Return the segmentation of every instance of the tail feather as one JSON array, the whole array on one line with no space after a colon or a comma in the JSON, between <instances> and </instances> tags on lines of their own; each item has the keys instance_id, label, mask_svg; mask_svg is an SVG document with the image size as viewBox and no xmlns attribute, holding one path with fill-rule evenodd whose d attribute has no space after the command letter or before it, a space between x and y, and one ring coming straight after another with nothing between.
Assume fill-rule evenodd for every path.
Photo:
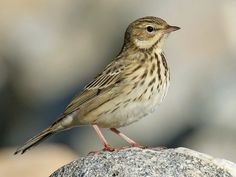
<instances>
[{"instance_id":1,"label":"tail feather","mask_svg":"<svg viewBox=\"0 0 236 177\"><path fill-rule=\"evenodd\" d=\"M45 140L56 132L50 127L51 128L48 128L43 131L37 135L30 139L22 146L17 149L14 154L18 154L19 153L23 154L24 153L28 150L34 146L38 145L41 142Z\"/></svg>"}]
</instances>

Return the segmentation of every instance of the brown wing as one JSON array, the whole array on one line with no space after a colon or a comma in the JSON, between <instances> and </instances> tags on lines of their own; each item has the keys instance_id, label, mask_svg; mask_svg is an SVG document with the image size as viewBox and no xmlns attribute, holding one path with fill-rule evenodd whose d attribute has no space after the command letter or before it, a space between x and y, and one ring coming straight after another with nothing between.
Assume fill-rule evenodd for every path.
<instances>
[{"instance_id":1,"label":"brown wing","mask_svg":"<svg viewBox=\"0 0 236 177\"><path fill-rule=\"evenodd\" d=\"M105 68L105 70L100 74L91 82L84 88L83 92L74 98L66 108L63 114L63 116L69 115L70 114L77 110L85 103L94 99L99 95L106 92L106 94L110 90L119 82L120 82L122 75L122 71L124 70L125 66L120 60L115 60Z\"/></svg>"},{"instance_id":2,"label":"brown wing","mask_svg":"<svg viewBox=\"0 0 236 177\"><path fill-rule=\"evenodd\" d=\"M111 85L115 84L120 77L122 72L123 71L125 67L124 63L120 63L123 62L119 60L117 61L118 60L114 61L106 67L104 71L99 75L91 82L84 88L88 90L101 89L106 88L110 86Z\"/></svg>"}]
</instances>

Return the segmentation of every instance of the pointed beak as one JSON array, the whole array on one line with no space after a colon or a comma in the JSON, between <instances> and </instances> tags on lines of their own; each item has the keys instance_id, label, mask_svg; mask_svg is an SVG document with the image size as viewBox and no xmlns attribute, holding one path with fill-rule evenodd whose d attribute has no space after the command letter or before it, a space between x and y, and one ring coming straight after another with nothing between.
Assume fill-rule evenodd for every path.
<instances>
[{"instance_id":1,"label":"pointed beak","mask_svg":"<svg viewBox=\"0 0 236 177\"><path fill-rule=\"evenodd\" d=\"M171 33L171 32L176 31L180 29L180 27L167 25L163 30L162 30L164 34Z\"/></svg>"}]
</instances>

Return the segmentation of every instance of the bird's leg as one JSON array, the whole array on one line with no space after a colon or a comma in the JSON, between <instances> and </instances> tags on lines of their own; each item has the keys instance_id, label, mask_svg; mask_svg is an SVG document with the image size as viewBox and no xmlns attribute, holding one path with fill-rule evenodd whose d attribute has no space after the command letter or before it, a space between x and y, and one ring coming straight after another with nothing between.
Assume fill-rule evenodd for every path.
<instances>
[{"instance_id":1,"label":"bird's leg","mask_svg":"<svg viewBox=\"0 0 236 177\"><path fill-rule=\"evenodd\" d=\"M113 151L116 149L112 147L107 141L101 131L97 125L92 125L98 135L100 140L104 146L104 149L102 150L107 151Z\"/></svg>"},{"instance_id":2,"label":"bird's leg","mask_svg":"<svg viewBox=\"0 0 236 177\"><path fill-rule=\"evenodd\" d=\"M167 147L153 147L143 146L137 143L128 137L124 134L120 132L120 131L115 128L110 128L111 131L115 133L121 137L133 147L138 147L144 149L149 149L158 150L162 150L166 148ZM121 149L125 149L125 147L123 148L119 148Z\"/></svg>"},{"instance_id":3,"label":"bird's leg","mask_svg":"<svg viewBox=\"0 0 236 177\"><path fill-rule=\"evenodd\" d=\"M120 132L120 131L115 128L110 128L111 131L115 133L122 138L127 142L133 147L143 147L143 146L137 143L128 137L124 134Z\"/></svg>"}]
</instances>

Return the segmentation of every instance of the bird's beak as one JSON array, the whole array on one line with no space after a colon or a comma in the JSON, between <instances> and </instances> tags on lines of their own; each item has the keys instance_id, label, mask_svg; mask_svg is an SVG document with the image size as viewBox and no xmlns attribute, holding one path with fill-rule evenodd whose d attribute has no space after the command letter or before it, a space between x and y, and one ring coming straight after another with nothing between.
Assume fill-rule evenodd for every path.
<instances>
[{"instance_id":1,"label":"bird's beak","mask_svg":"<svg viewBox=\"0 0 236 177\"><path fill-rule=\"evenodd\" d=\"M180 27L167 25L163 30L162 28L163 33L166 34L180 29Z\"/></svg>"}]
</instances>

